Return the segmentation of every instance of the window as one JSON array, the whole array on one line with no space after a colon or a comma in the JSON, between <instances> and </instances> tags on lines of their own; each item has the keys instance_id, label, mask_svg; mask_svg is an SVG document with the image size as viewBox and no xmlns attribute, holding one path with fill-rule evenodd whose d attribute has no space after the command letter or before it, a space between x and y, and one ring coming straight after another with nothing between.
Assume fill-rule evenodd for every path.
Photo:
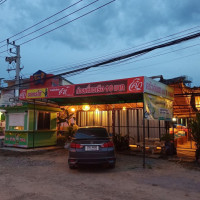
<instances>
[{"instance_id":1,"label":"window","mask_svg":"<svg viewBox=\"0 0 200 200\"><path fill-rule=\"evenodd\" d=\"M10 113L9 116L9 129L12 130L24 130L24 113Z\"/></svg>"},{"instance_id":2,"label":"window","mask_svg":"<svg viewBox=\"0 0 200 200\"><path fill-rule=\"evenodd\" d=\"M39 112L38 115L37 129L40 130L48 129L49 131L50 127L50 113L48 112Z\"/></svg>"},{"instance_id":3,"label":"window","mask_svg":"<svg viewBox=\"0 0 200 200\"><path fill-rule=\"evenodd\" d=\"M93 127L95 128L82 128L78 129L78 130L75 135L75 138L79 139L88 138L107 138L108 136L108 134L105 128L97 128Z\"/></svg>"}]
</instances>

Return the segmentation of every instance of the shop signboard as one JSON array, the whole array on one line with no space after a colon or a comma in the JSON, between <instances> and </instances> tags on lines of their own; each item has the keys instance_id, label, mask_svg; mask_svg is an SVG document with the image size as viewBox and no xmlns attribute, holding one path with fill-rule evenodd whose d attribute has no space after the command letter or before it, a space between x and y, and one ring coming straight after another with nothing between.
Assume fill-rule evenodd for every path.
<instances>
[{"instance_id":1,"label":"shop signboard","mask_svg":"<svg viewBox=\"0 0 200 200\"><path fill-rule=\"evenodd\" d=\"M73 97L74 91L74 85L68 85L64 86L52 87L48 88L48 98L62 98L69 97Z\"/></svg>"},{"instance_id":2,"label":"shop signboard","mask_svg":"<svg viewBox=\"0 0 200 200\"><path fill-rule=\"evenodd\" d=\"M46 88L40 88L36 89L28 89L26 95L26 99L33 99L42 98L46 98L48 94L48 89Z\"/></svg>"},{"instance_id":3,"label":"shop signboard","mask_svg":"<svg viewBox=\"0 0 200 200\"><path fill-rule=\"evenodd\" d=\"M40 70L39 70L33 74L34 83L37 84L44 84L44 83L46 79L46 73Z\"/></svg>"},{"instance_id":4,"label":"shop signboard","mask_svg":"<svg viewBox=\"0 0 200 200\"><path fill-rule=\"evenodd\" d=\"M106 95L118 94L135 93L142 93L143 91L143 77L135 77L137 78L123 79L112 81L108 81L92 83L85 84L75 85L75 91L74 96L88 96L93 95L91 96Z\"/></svg>"},{"instance_id":5,"label":"shop signboard","mask_svg":"<svg viewBox=\"0 0 200 200\"><path fill-rule=\"evenodd\" d=\"M2 90L1 92L0 105L11 105L12 104L10 100L11 99L15 98L14 97L14 90Z\"/></svg>"},{"instance_id":6,"label":"shop signboard","mask_svg":"<svg viewBox=\"0 0 200 200\"><path fill-rule=\"evenodd\" d=\"M103 95L111 94L122 93L127 92L127 81L125 78L124 80L110 81L103 82L91 83L85 84L75 85L75 91L74 96L78 96Z\"/></svg>"},{"instance_id":7,"label":"shop signboard","mask_svg":"<svg viewBox=\"0 0 200 200\"><path fill-rule=\"evenodd\" d=\"M144 77L136 77L134 78L122 79L111 81L107 81L90 83L71 85L53 87L33 89L24 89L20 91L20 99L23 100L27 99L48 98L59 98L76 97L87 96L110 95L117 94L138 93L143 93L144 89Z\"/></svg>"},{"instance_id":8,"label":"shop signboard","mask_svg":"<svg viewBox=\"0 0 200 200\"><path fill-rule=\"evenodd\" d=\"M20 90L19 99L24 100L26 99L27 95L27 89L22 89L24 90Z\"/></svg>"},{"instance_id":9,"label":"shop signboard","mask_svg":"<svg viewBox=\"0 0 200 200\"><path fill-rule=\"evenodd\" d=\"M149 78L141 76L143 77L136 77L132 78L109 81L97 82L80 84L61 86L44 88L21 90L20 93L20 99L24 100L25 99L49 98L58 98L77 97L88 96L111 95L121 94L136 93L147 93L165 98L173 100L173 88Z\"/></svg>"},{"instance_id":10,"label":"shop signboard","mask_svg":"<svg viewBox=\"0 0 200 200\"><path fill-rule=\"evenodd\" d=\"M28 137L27 133L6 133L5 136L5 145L10 146L24 147L28 147Z\"/></svg>"},{"instance_id":11,"label":"shop signboard","mask_svg":"<svg viewBox=\"0 0 200 200\"><path fill-rule=\"evenodd\" d=\"M144 89L144 77L136 77L134 78L129 78L128 81L128 93L143 93Z\"/></svg>"},{"instance_id":12,"label":"shop signboard","mask_svg":"<svg viewBox=\"0 0 200 200\"><path fill-rule=\"evenodd\" d=\"M147 77L144 77L144 93L147 93L158 96L172 100L174 99L174 90L173 88L168 86L164 84Z\"/></svg>"},{"instance_id":13,"label":"shop signboard","mask_svg":"<svg viewBox=\"0 0 200 200\"><path fill-rule=\"evenodd\" d=\"M173 116L173 101L172 101L168 99L153 95L144 93L144 118L150 120L157 119L155 120L160 120L171 121Z\"/></svg>"}]
</instances>

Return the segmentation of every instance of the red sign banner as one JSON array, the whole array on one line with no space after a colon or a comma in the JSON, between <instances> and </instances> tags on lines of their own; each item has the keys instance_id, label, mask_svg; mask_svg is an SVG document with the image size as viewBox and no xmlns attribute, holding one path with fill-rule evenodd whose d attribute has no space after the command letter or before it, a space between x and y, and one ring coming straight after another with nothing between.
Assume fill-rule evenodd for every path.
<instances>
[{"instance_id":1,"label":"red sign banner","mask_svg":"<svg viewBox=\"0 0 200 200\"><path fill-rule=\"evenodd\" d=\"M133 78L129 78L128 81L128 92L131 93L143 93L144 89L144 77L137 77Z\"/></svg>"},{"instance_id":2,"label":"red sign banner","mask_svg":"<svg viewBox=\"0 0 200 200\"><path fill-rule=\"evenodd\" d=\"M77 85L75 85L75 91L74 96L88 96L92 95L92 96L96 95L111 94L123 93L127 91L127 81L125 78L124 80L114 81L102 82L92 83Z\"/></svg>"},{"instance_id":3,"label":"red sign banner","mask_svg":"<svg viewBox=\"0 0 200 200\"><path fill-rule=\"evenodd\" d=\"M58 98L73 97L74 95L74 85L67 85L67 86L51 87L48 89L48 98Z\"/></svg>"},{"instance_id":4,"label":"red sign banner","mask_svg":"<svg viewBox=\"0 0 200 200\"><path fill-rule=\"evenodd\" d=\"M41 95L36 98L65 98L74 97L89 96L110 95L116 94L137 93L143 93L144 91L144 77L134 77L136 78L121 79L112 81L108 81L89 83L84 84L68 85L63 86L51 87L46 88L47 93L46 95L46 91L44 97ZM20 91L20 99L23 100L28 99L28 96L30 92L35 92L35 89L25 89ZM33 98L35 97L30 97Z\"/></svg>"}]
</instances>

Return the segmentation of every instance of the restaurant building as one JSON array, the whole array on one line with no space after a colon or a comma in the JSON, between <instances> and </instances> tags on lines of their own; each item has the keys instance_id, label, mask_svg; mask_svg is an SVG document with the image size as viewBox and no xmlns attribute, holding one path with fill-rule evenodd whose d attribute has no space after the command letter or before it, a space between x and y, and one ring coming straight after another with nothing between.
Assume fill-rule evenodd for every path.
<instances>
[{"instance_id":1,"label":"restaurant building","mask_svg":"<svg viewBox=\"0 0 200 200\"><path fill-rule=\"evenodd\" d=\"M131 139L129 143L133 144L141 142L145 138L159 138L168 131L166 124L167 121L171 121L173 116L173 88L147 77L143 76L125 79L72 85L24 89L20 91L20 100L24 102L22 106L17 106L11 109L7 109L6 118L5 145L29 148L34 147L56 145L56 133L68 124L63 122L63 127L56 124L56 120L62 110L67 110L68 113L73 114L74 123L80 127L87 126L105 126L110 134L128 135ZM23 140L23 144L19 142Z\"/></svg>"}]
</instances>

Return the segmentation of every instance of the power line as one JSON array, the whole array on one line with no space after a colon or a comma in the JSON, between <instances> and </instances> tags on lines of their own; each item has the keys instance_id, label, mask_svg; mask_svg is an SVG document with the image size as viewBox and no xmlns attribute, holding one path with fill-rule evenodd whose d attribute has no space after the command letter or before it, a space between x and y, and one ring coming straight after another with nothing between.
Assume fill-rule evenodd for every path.
<instances>
[{"instance_id":1,"label":"power line","mask_svg":"<svg viewBox=\"0 0 200 200\"><path fill-rule=\"evenodd\" d=\"M127 63L126 61L125 59L125 61L126 63L120 64L122 63L118 63L115 65L123 65L137 62L145 60L154 58L156 57L165 55L171 53L183 50L197 46L199 46L200 44L194 44L196 45L192 45L182 48L171 51L169 51L162 53L158 54L158 53L152 56L136 60L132 61ZM191 54L188 56L197 55L197 53L195 54ZM186 57L187 55L183 57L178 58L180 59ZM98 70L97 68L96 72Z\"/></svg>"},{"instance_id":2,"label":"power line","mask_svg":"<svg viewBox=\"0 0 200 200\"><path fill-rule=\"evenodd\" d=\"M102 73L98 71L102 70L103 69L98 69L94 70L90 73L89 74L90 75L96 75L97 71L98 72L102 74L108 73L108 71L116 67L121 67L121 66L127 64L125 65L129 64L139 61L143 60L142 59L140 60L133 61L126 63L120 64L120 66L119 66L115 66L119 64L117 63L116 65L109 68L105 71L105 68L104 71ZM154 67L154 66L163 64L163 62L159 62L161 63L158 63L150 65L143 66L132 68L132 67L127 68L127 70L136 70L144 68ZM167 63L173 62L177 60L184 59L188 57L200 54L200 52L196 53L195 53L188 55L177 58L167 61L165 61L165 65ZM120 72L125 71L121 69L117 71L115 69L115 75L116 73L116 72ZM81 75L84 76L86 75ZM88 73L86 74L88 75Z\"/></svg>"},{"instance_id":3,"label":"power line","mask_svg":"<svg viewBox=\"0 0 200 200\"><path fill-rule=\"evenodd\" d=\"M84 0L80 0L71 5L52 15L48 17L33 25L15 34L14 35L9 37L9 39L10 39L25 32L38 25L48 20L53 17L54 17L59 14L65 11L66 10L67 10L72 7L76 5L82 1ZM7 39L3 39L5 40L0 41L0 43L7 41ZM2 45L1 47L3 47Z\"/></svg>"},{"instance_id":4,"label":"power line","mask_svg":"<svg viewBox=\"0 0 200 200\"><path fill-rule=\"evenodd\" d=\"M19 45L22 45L28 43L36 39L49 33L60 28L73 22L79 19L92 13L106 6L115 1L117 0L113 0L105 4L103 4L103 5L96 8L78 17L73 19L74 20L70 20L70 21L63 24L59 26L44 33L31 39L24 42Z\"/></svg>"},{"instance_id":5,"label":"power line","mask_svg":"<svg viewBox=\"0 0 200 200\"><path fill-rule=\"evenodd\" d=\"M67 72L66 72L51 76L50 78L53 78L58 76L62 76L70 74L73 74L88 70L89 69L98 67L112 63L115 63L119 61L127 59L133 57L141 55L145 53L147 53L153 51L153 50L163 48L169 46L175 45L192 39L196 38L200 36L200 33L198 33L185 37L181 38L165 43L148 48L135 52L133 52L129 54L122 55L117 57L111 58L107 60L99 61L95 63L92 65L76 69L71 70ZM21 86L23 84L22 82ZM28 83L23 83L26 84Z\"/></svg>"},{"instance_id":6,"label":"power line","mask_svg":"<svg viewBox=\"0 0 200 200\"><path fill-rule=\"evenodd\" d=\"M57 23L57 22L66 18L86 8L90 6L100 0L96 0L90 3L85 6L84 6L81 8L74 11L69 14L62 17L44 26L38 29L27 34L16 39L15 38L15 42L24 38L37 32L53 24ZM3 47L7 45L2 45L4 46L0 46L1 49Z\"/></svg>"},{"instance_id":7,"label":"power line","mask_svg":"<svg viewBox=\"0 0 200 200\"><path fill-rule=\"evenodd\" d=\"M92 59L83 61L79 63L75 63L67 66L67 68L65 67L60 67L55 69L56 68L53 66L50 68L55 68L53 69L55 70L48 69L45 71L50 71L52 73L56 72L54 71L58 72L62 70L62 71L65 70L72 69L70 68L74 65L87 64L87 65L93 62L88 63L89 61L98 60L96 59L101 58L108 57L108 55L112 55L115 53L110 53L112 54L107 54L107 57L106 55L97 57ZM153 58L159 56L160 56L171 53L177 51L183 50L184 49L193 47L199 45L198 43L197 45L193 45L186 47L176 50L165 52L167 53L157 54L156 55L146 58L145 58L138 60L130 62L127 64L140 61ZM118 66L121 63L117 63ZM183 32L185 31L180 31ZM172 34L175 35L177 34ZM156 41L155 39L154 41ZM150 43L149 41L148 43ZM139 46L141 46L140 44ZM27 75L29 75L28 73Z\"/></svg>"},{"instance_id":8,"label":"power line","mask_svg":"<svg viewBox=\"0 0 200 200\"><path fill-rule=\"evenodd\" d=\"M139 60L134 61L132 62L137 62L143 60L149 59L154 57L163 55L177 51L184 50L182 49L190 48L194 46L195 46L197 45L194 45L180 49L165 53L164 53L157 55L147 58L146 58ZM65 67L56 68L54 71L50 70L47 71L51 71L53 73L55 71L57 72L63 70L61 71L66 70L69 68L71 68L69 65L67 68ZM107 56L103 55L105 56L101 56L96 58L91 59L91 61L100 58L108 57L108 55L111 55L115 53L110 53L112 54L108 54ZM184 32L185 31L182 31L178 33ZM189 30L193 29L192 27L191 29L187 29ZM163 38L167 38L168 36L167 37L163 37ZM118 66L120 63L117 63ZM171 35L175 35L177 34L173 34ZM147 44L149 43L151 42L147 42ZM143 45L139 45L137 46L141 46ZM84 63L85 61L81 62ZM76 63L75 63L76 65L78 64ZM153 40L156 41L158 40ZM88 62L88 60L86 61L87 62ZM85 63L88 64L89 64L89 63ZM168 41L167 39L166 41ZM124 60L123 62L125 62ZM132 63L131 61L130 63Z\"/></svg>"},{"instance_id":9,"label":"power line","mask_svg":"<svg viewBox=\"0 0 200 200\"><path fill-rule=\"evenodd\" d=\"M8 0L0 0L0 5L1 5L7 1Z\"/></svg>"},{"instance_id":10,"label":"power line","mask_svg":"<svg viewBox=\"0 0 200 200\"><path fill-rule=\"evenodd\" d=\"M73 22L79 19L92 13L112 3L117 0L113 0L96 8L82 15L67 22L48 31L43 33L44 34L41 34L33 38L21 43L20 45L23 45L32 41L45 35L60 28ZM7 52L7 50L0 52L1 53Z\"/></svg>"}]
</instances>

